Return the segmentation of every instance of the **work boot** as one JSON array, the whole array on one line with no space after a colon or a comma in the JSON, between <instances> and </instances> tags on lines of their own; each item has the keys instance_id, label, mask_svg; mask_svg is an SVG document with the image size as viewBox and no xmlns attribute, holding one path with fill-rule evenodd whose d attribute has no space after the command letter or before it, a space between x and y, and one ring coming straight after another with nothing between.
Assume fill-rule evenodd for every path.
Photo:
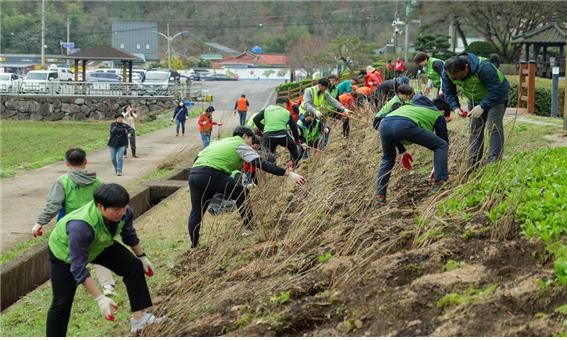
<instances>
[{"instance_id":1,"label":"work boot","mask_svg":"<svg viewBox=\"0 0 567 340\"><path fill-rule=\"evenodd\" d=\"M140 331L145 327L148 325L154 324L158 324L163 322L167 319L164 317L157 317L151 313L145 311L142 318L138 320L130 319L131 325L131 331L132 333L136 333Z\"/></svg>"},{"instance_id":2,"label":"work boot","mask_svg":"<svg viewBox=\"0 0 567 340\"><path fill-rule=\"evenodd\" d=\"M385 195L379 194L378 193L375 197L375 204L380 207L382 207L386 205L387 204L386 201Z\"/></svg>"}]
</instances>

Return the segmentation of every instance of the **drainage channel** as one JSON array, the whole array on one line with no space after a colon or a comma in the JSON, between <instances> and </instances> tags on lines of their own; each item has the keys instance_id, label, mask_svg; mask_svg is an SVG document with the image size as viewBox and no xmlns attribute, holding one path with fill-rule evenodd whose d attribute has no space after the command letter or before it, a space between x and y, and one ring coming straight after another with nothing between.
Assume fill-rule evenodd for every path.
<instances>
[{"instance_id":1,"label":"drainage channel","mask_svg":"<svg viewBox=\"0 0 567 340\"><path fill-rule=\"evenodd\" d=\"M35 289L49 279L49 266L47 240L33 247L25 252L17 258L1 266L0 267L0 310L3 311L22 297ZM187 179L191 168L185 168L174 172L168 179L153 181L145 183L143 188L135 192L131 197L130 205L134 211L135 219L150 211L155 206L181 188L187 188Z\"/></svg>"}]
</instances>

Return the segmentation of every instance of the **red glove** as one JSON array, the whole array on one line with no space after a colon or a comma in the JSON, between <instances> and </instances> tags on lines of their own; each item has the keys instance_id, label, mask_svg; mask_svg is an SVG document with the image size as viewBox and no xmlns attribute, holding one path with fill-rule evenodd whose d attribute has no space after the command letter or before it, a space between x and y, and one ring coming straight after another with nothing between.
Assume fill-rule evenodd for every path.
<instances>
[{"instance_id":1,"label":"red glove","mask_svg":"<svg viewBox=\"0 0 567 340\"><path fill-rule=\"evenodd\" d=\"M458 115L464 118L467 118L469 116L469 112L461 109L457 109L456 111Z\"/></svg>"},{"instance_id":2,"label":"red glove","mask_svg":"<svg viewBox=\"0 0 567 340\"><path fill-rule=\"evenodd\" d=\"M412 166L411 165L411 161L413 161L413 159L410 153L406 152L405 151L402 155L401 159L403 167L407 170L411 170Z\"/></svg>"}]
</instances>

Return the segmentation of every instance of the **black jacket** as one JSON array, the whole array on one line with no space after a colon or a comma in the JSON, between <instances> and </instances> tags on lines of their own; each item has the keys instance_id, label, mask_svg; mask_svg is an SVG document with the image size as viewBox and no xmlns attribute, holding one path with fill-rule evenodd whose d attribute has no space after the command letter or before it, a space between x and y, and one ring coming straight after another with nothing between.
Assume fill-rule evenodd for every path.
<instances>
[{"instance_id":1,"label":"black jacket","mask_svg":"<svg viewBox=\"0 0 567 340\"><path fill-rule=\"evenodd\" d=\"M107 145L113 147L119 147L128 145L128 133L132 132L133 130L128 124L122 123L113 122L110 127L110 137Z\"/></svg>"}]
</instances>

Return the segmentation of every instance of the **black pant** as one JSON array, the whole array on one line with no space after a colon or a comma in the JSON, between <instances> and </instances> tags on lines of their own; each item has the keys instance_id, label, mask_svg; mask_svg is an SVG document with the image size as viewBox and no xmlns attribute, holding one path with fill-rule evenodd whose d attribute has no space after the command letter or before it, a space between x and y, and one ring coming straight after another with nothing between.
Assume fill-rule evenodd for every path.
<instances>
[{"instance_id":1,"label":"black pant","mask_svg":"<svg viewBox=\"0 0 567 340\"><path fill-rule=\"evenodd\" d=\"M334 118L338 120L343 120L342 131L344 137L348 137L349 136L350 128L350 122L349 118L346 118L345 120L344 116L340 115L339 113L330 111L329 113L330 117Z\"/></svg>"},{"instance_id":2,"label":"black pant","mask_svg":"<svg viewBox=\"0 0 567 340\"><path fill-rule=\"evenodd\" d=\"M149 291L144 276L143 266L140 260L123 245L115 241L111 246L103 250L92 262L104 266L123 278L123 281L127 289L130 305L133 312L142 310L151 306L152 304ZM61 337L66 336L67 328L75 293L78 286L70 271L70 265L56 258L49 249L50 273L53 296L52 301L47 314L46 331L47 336L54 336Z\"/></svg>"},{"instance_id":3,"label":"black pant","mask_svg":"<svg viewBox=\"0 0 567 340\"><path fill-rule=\"evenodd\" d=\"M263 145L269 152L273 154L278 146L286 147L289 152L295 168L301 158L300 152L297 145L287 131L276 131L274 132L269 132L264 134Z\"/></svg>"},{"instance_id":4,"label":"black pant","mask_svg":"<svg viewBox=\"0 0 567 340\"><path fill-rule=\"evenodd\" d=\"M132 151L132 155L135 156L136 156L136 139L135 130L132 130L129 137L129 145ZM124 155L128 155L127 154L128 145L125 149Z\"/></svg>"},{"instance_id":5,"label":"black pant","mask_svg":"<svg viewBox=\"0 0 567 340\"><path fill-rule=\"evenodd\" d=\"M211 200L216 193L221 193L225 199L235 200L241 216L246 227L252 219L252 213L246 198L246 189L241 185L240 181L231 177L227 173L207 167L198 167L192 169L188 179L191 197L191 210L188 221L188 228L189 234L193 247L197 247L199 242L199 233L203 214L206 212Z\"/></svg>"}]
</instances>

